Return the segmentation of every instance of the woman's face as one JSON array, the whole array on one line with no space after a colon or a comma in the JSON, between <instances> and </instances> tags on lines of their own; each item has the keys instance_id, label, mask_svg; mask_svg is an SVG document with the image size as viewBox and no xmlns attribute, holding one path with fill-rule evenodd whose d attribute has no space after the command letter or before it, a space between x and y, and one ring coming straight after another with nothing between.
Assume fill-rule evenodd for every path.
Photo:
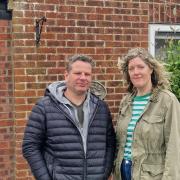
<instances>
[{"instance_id":1,"label":"woman's face","mask_svg":"<svg viewBox=\"0 0 180 180\"><path fill-rule=\"evenodd\" d=\"M139 57L137 57L130 60L128 66L128 71L130 78L131 81L134 87L136 87L139 95L143 95L151 91L152 85L151 79L151 75L153 70Z\"/></svg>"}]
</instances>

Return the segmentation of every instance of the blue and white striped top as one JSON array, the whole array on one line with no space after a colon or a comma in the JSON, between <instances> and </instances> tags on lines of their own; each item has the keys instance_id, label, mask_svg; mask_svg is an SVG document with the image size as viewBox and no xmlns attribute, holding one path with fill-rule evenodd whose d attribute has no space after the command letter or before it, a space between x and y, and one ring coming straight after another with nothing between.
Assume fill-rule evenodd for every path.
<instances>
[{"instance_id":1,"label":"blue and white striped top","mask_svg":"<svg viewBox=\"0 0 180 180\"><path fill-rule=\"evenodd\" d=\"M137 122L139 119L139 118L143 112L144 109L148 102L151 95L151 93L149 93L143 96L138 96L134 97L132 107L132 116L131 120L128 125L127 132L127 136L124 152L124 159L131 160L131 149L133 141L133 136L134 130L136 126Z\"/></svg>"}]
</instances>

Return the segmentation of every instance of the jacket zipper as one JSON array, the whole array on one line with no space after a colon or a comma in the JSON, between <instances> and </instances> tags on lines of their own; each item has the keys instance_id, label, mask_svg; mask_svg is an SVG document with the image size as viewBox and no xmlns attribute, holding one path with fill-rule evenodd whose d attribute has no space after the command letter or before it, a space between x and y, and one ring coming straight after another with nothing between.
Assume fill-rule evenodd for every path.
<instances>
[{"instance_id":1,"label":"jacket zipper","mask_svg":"<svg viewBox=\"0 0 180 180\"><path fill-rule=\"evenodd\" d=\"M85 158L85 162L84 165L85 163L84 168L84 180L87 180L86 175L87 177L87 161L86 156L88 148L88 142L87 144L88 140L88 134L90 133L88 133L90 126L92 123L97 111L99 105L99 101L98 101L94 111L93 115L90 120L89 123L87 131L86 146L86 155L84 151Z\"/></svg>"}]
</instances>

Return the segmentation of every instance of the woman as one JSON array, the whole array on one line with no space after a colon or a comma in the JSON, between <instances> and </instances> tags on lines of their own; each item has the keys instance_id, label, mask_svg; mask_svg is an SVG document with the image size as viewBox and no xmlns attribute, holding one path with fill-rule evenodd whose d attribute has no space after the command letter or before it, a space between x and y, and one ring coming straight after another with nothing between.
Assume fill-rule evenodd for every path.
<instances>
[{"instance_id":1,"label":"woman","mask_svg":"<svg viewBox=\"0 0 180 180\"><path fill-rule=\"evenodd\" d=\"M123 99L120 105L120 109L117 124L117 145L118 149L117 156L115 163L115 180L180 180L180 105L174 94L168 90L169 88L169 82L167 78L167 74L161 64L155 59L143 48L135 48L130 50L123 60L120 66L123 72L128 88L128 94Z\"/></svg>"}]
</instances>

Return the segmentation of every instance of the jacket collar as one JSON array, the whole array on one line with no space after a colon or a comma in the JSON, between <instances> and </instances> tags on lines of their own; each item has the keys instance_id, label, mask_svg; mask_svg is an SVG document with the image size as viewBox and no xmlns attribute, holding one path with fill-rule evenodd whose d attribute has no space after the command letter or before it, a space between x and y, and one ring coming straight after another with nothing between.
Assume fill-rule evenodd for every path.
<instances>
[{"instance_id":1,"label":"jacket collar","mask_svg":"<svg viewBox=\"0 0 180 180\"><path fill-rule=\"evenodd\" d=\"M159 92L160 94L160 88L156 87L157 88L153 88L152 93L152 95L150 99L151 102L158 102Z\"/></svg>"},{"instance_id":2,"label":"jacket collar","mask_svg":"<svg viewBox=\"0 0 180 180\"><path fill-rule=\"evenodd\" d=\"M159 93L161 89L159 87L155 87L154 89L153 87L151 98L150 96L150 101L153 102L158 102L158 99ZM133 92L129 94L128 98L127 102L128 100L128 103L132 103L133 98L136 96L137 92L138 91L133 91Z\"/></svg>"}]
</instances>

